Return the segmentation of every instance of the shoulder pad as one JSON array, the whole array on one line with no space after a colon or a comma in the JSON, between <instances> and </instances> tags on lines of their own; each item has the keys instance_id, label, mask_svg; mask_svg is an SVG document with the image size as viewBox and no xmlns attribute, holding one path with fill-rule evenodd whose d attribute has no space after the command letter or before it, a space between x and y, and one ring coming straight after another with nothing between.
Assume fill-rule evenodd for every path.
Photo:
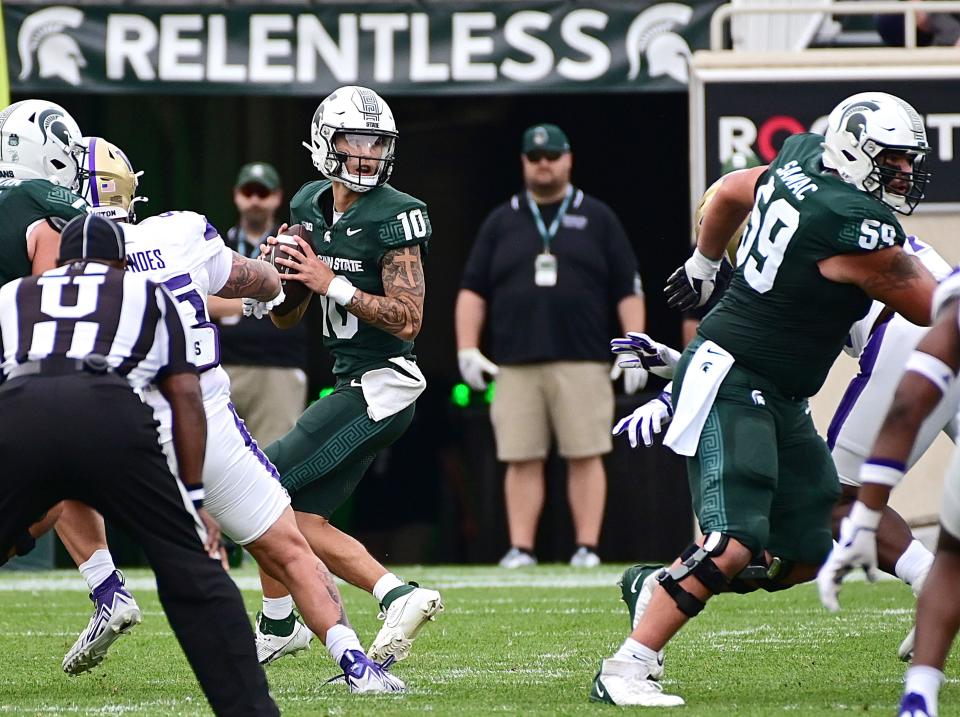
<instances>
[{"instance_id":1,"label":"shoulder pad","mask_svg":"<svg viewBox=\"0 0 960 717\"><path fill-rule=\"evenodd\" d=\"M933 295L932 302L931 317L932 321L936 321L941 311L950 303L954 300L960 297L960 267L956 267L951 274L940 282Z\"/></svg>"}]
</instances>

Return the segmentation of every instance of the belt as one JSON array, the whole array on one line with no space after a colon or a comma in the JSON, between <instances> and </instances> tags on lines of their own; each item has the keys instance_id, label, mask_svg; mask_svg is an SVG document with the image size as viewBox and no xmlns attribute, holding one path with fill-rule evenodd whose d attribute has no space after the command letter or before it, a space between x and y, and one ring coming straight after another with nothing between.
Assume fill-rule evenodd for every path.
<instances>
[{"instance_id":1,"label":"belt","mask_svg":"<svg viewBox=\"0 0 960 717\"><path fill-rule=\"evenodd\" d=\"M8 371L7 378L10 379L28 376L65 376L80 372L102 375L113 371L107 362L107 358L99 354L89 354L81 359L72 359L62 356L57 356L16 364Z\"/></svg>"}]
</instances>

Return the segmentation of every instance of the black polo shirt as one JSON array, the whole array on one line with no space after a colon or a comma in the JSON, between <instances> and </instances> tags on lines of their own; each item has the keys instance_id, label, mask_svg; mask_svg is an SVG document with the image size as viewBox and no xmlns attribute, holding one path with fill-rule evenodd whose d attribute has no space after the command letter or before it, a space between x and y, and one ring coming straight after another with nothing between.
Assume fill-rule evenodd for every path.
<instances>
[{"instance_id":1,"label":"black polo shirt","mask_svg":"<svg viewBox=\"0 0 960 717\"><path fill-rule=\"evenodd\" d=\"M487 302L486 329L489 340L487 353L497 363L518 364L566 360L611 361L609 339L620 333L616 307L621 299L641 292L636 258L621 223L607 205L575 188L572 200L549 250L557 257L558 270L556 286L536 286L533 277L536 257L545 247L523 192L491 211L479 231L463 274L462 287L483 296ZM539 206L545 225L549 228L562 202Z\"/></svg>"},{"instance_id":2,"label":"black polo shirt","mask_svg":"<svg viewBox=\"0 0 960 717\"><path fill-rule=\"evenodd\" d=\"M228 365L242 365L307 369L307 330L305 320L290 329L282 330L276 327L268 316L258 320L253 317L242 317L235 323L221 323L219 327L220 335L221 363ZM280 226L275 226L263 237L250 241L238 225L228 230L224 242L232 249L245 256L253 258L259 255L259 244L268 236L276 234Z\"/></svg>"}]
</instances>

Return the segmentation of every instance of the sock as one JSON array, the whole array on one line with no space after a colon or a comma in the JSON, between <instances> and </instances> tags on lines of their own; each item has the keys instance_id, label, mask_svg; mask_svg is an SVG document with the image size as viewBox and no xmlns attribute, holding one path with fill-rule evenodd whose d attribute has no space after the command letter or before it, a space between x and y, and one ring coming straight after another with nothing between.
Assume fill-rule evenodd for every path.
<instances>
[{"instance_id":1,"label":"sock","mask_svg":"<svg viewBox=\"0 0 960 717\"><path fill-rule=\"evenodd\" d=\"M344 653L349 650L362 650L358 637L354 630L344 625L337 624L327 630L325 643L329 653L335 662L339 664Z\"/></svg>"},{"instance_id":2,"label":"sock","mask_svg":"<svg viewBox=\"0 0 960 717\"><path fill-rule=\"evenodd\" d=\"M933 554L917 540L913 540L908 547L897 561L895 567L895 575L907 584L915 587L915 592L919 592L919 588L930 569L934 558ZM916 585L919 580L920 585Z\"/></svg>"},{"instance_id":3,"label":"sock","mask_svg":"<svg viewBox=\"0 0 960 717\"><path fill-rule=\"evenodd\" d=\"M637 641L628 637L613 657L616 659L629 660L636 660L648 663L657 663L657 652Z\"/></svg>"},{"instance_id":4,"label":"sock","mask_svg":"<svg viewBox=\"0 0 960 717\"><path fill-rule=\"evenodd\" d=\"M91 592L106 579L111 576L116 569L111 555L109 551L105 549L97 549L88 560L79 566L79 570L86 581Z\"/></svg>"},{"instance_id":5,"label":"sock","mask_svg":"<svg viewBox=\"0 0 960 717\"><path fill-rule=\"evenodd\" d=\"M372 593L378 603L383 603L384 598L391 590L404 585L403 581L398 578L394 573L387 573L375 582Z\"/></svg>"},{"instance_id":6,"label":"sock","mask_svg":"<svg viewBox=\"0 0 960 717\"><path fill-rule=\"evenodd\" d=\"M266 618L274 620L283 620L287 618L291 615L294 606L292 596L288 595L278 598L273 598L263 597L263 604L262 613Z\"/></svg>"},{"instance_id":7,"label":"sock","mask_svg":"<svg viewBox=\"0 0 960 717\"><path fill-rule=\"evenodd\" d=\"M578 543L577 548L578 550L582 548L589 552L596 553L598 547L594 544Z\"/></svg>"},{"instance_id":8,"label":"sock","mask_svg":"<svg viewBox=\"0 0 960 717\"><path fill-rule=\"evenodd\" d=\"M907 669L905 680L905 693L917 693L925 699L928 711L932 715L938 713L938 700L939 690L944 681L944 673L934 667L919 665Z\"/></svg>"}]
</instances>

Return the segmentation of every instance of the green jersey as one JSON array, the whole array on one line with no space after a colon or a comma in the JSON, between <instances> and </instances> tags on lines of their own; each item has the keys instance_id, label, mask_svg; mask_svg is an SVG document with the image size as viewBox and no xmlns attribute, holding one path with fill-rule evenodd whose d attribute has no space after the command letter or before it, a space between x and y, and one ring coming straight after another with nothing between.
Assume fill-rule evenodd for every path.
<instances>
[{"instance_id":1,"label":"green jersey","mask_svg":"<svg viewBox=\"0 0 960 717\"><path fill-rule=\"evenodd\" d=\"M741 365L771 380L786 396L807 397L819 391L853 323L865 315L872 300L857 286L829 281L819 273L818 261L840 254L876 251L904 243L905 235L896 217L884 203L846 183L821 165L822 135L802 134L788 138L777 156L758 182L754 207L737 254L737 268L728 290L702 323L699 332L728 350Z\"/></svg>"},{"instance_id":2,"label":"green jersey","mask_svg":"<svg viewBox=\"0 0 960 717\"><path fill-rule=\"evenodd\" d=\"M87 206L84 200L72 192L43 179L20 180L16 179L0 179L0 216L4 217L0 230L0 284L31 275L32 263L27 252L27 232L36 222L54 218L69 220L86 212Z\"/></svg>"},{"instance_id":3,"label":"green jersey","mask_svg":"<svg viewBox=\"0 0 960 717\"><path fill-rule=\"evenodd\" d=\"M326 221L323 205L332 206L331 180L321 180L305 184L290 201L291 223L300 223L312 232L314 248L321 259L360 290L370 294L384 295L381 262L387 252L408 246L423 245L424 251L432 231L426 204L386 184L360 195L351 207L334 223ZM339 376L358 376L366 371L388 365L389 357L411 357L415 345L364 322L333 301L316 295L313 300L320 300L323 307L323 344L335 356L334 373Z\"/></svg>"}]
</instances>

